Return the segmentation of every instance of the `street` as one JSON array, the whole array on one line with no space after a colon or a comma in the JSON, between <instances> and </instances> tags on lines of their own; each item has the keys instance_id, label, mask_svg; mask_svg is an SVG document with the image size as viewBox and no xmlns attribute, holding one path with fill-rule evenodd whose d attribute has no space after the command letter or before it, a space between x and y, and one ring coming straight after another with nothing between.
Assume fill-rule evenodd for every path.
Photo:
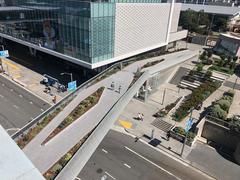
<instances>
[{"instance_id":1,"label":"street","mask_svg":"<svg viewBox=\"0 0 240 180\"><path fill-rule=\"evenodd\" d=\"M1 76L0 77L0 124L7 130L9 134L13 134L15 132L44 111L50 107L50 105L44 101L40 99L12 82Z\"/></svg>"},{"instance_id":2,"label":"street","mask_svg":"<svg viewBox=\"0 0 240 180\"><path fill-rule=\"evenodd\" d=\"M187 166L176 160L172 159L161 152L157 151L143 143L139 141L137 142L131 137L121 133L114 131L110 130L88 162L80 173L76 179L80 178L82 180L99 180L105 177L105 179L132 180L161 180L159 179L168 180L176 179L189 180L202 180L211 179L202 173L197 171L191 167Z\"/></svg>"}]
</instances>

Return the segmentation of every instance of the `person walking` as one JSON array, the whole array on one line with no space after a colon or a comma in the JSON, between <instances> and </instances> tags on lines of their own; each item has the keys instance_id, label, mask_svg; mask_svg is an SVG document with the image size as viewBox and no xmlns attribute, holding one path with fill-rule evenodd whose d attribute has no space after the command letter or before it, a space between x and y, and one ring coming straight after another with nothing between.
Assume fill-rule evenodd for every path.
<instances>
[{"instance_id":1,"label":"person walking","mask_svg":"<svg viewBox=\"0 0 240 180\"><path fill-rule=\"evenodd\" d=\"M144 114L142 112L141 117L141 121L143 121Z\"/></svg>"},{"instance_id":2,"label":"person walking","mask_svg":"<svg viewBox=\"0 0 240 180\"><path fill-rule=\"evenodd\" d=\"M138 113L138 120L142 120L142 114L140 113Z\"/></svg>"},{"instance_id":3,"label":"person walking","mask_svg":"<svg viewBox=\"0 0 240 180\"><path fill-rule=\"evenodd\" d=\"M121 91L121 87L122 89L121 85L119 85L118 91L120 94Z\"/></svg>"},{"instance_id":4,"label":"person walking","mask_svg":"<svg viewBox=\"0 0 240 180\"><path fill-rule=\"evenodd\" d=\"M114 90L115 85L113 81L111 84L111 89Z\"/></svg>"},{"instance_id":5,"label":"person walking","mask_svg":"<svg viewBox=\"0 0 240 180\"><path fill-rule=\"evenodd\" d=\"M53 100L52 100L54 104L56 104L57 96L56 98L56 94L53 98Z\"/></svg>"}]
</instances>

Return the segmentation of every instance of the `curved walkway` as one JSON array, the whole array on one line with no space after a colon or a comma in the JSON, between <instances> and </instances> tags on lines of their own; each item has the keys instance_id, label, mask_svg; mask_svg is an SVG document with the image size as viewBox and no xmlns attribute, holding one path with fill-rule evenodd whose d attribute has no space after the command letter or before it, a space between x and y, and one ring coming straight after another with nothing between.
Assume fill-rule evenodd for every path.
<instances>
[{"instance_id":1,"label":"curved walkway","mask_svg":"<svg viewBox=\"0 0 240 180\"><path fill-rule=\"evenodd\" d=\"M195 56L198 52L184 51L175 53L171 54L149 59L136 62L128 66L122 70L111 76L93 85L88 88L81 91L74 100L70 103L29 143L23 150L28 157L39 170L42 173L44 173L69 150L94 128L105 116L109 111L128 89L132 81L134 76L134 72L140 67L147 63L147 62L154 61L160 58L164 58L166 60L152 67L146 68L150 73L145 80L147 80L150 76L159 71L167 69L173 66L183 62ZM44 145L40 145L56 127L63 121L80 102L93 93L100 87L105 87L102 95L98 103L88 111L66 128L54 137ZM113 91L109 89L111 82L115 82L115 87L117 91L120 84L122 88L120 93ZM115 119L112 120L114 123Z\"/></svg>"}]
</instances>

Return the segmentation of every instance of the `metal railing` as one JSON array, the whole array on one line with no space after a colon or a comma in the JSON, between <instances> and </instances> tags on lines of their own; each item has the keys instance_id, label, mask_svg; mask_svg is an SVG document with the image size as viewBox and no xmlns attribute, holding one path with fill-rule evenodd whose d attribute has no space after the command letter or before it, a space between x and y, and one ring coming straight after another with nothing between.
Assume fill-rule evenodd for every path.
<instances>
[{"instance_id":1,"label":"metal railing","mask_svg":"<svg viewBox=\"0 0 240 180\"><path fill-rule=\"evenodd\" d=\"M58 108L60 108L63 104L68 102L72 100L72 99L78 95L76 94L94 84L98 82L97 79L100 78L109 71L113 69L118 67L120 64L121 63L116 63L106 69L97 75L92 78L88 80L82 84L74 91L66 96L58 102L49 108L41 114L35 118L30 122L23 127L18 131L12 135L11 136L12 139L17 140L18 137L26 132L40 121L49 114L53 112Z\"/></svg>"},{"instance_id":2,"label":"metal railing","mask_svg":"<svg viewBox=\"0 0 240 180\"><path fill-rule=\"evenodd\" d=\"M150 53L150 55L144 55L136 56L120 62L114 64L110 66L92 78L88 80L82 84L74 91L66 96L58 102L45 111L41 114L35 118L30 122L24 126L18 131L12 135L11 134L12 139L16 141L20 135L25 134L39 122L45 117L49 114L54 112L57 108L60 108L63 104L68 102L72 100L79 92L100 81L112 75L111 72L115 68L119 68L119 70L120 70L125 67L136 61L150 58L155 57L155 54L154 53ZM162 53L163 55L169 53ZM113 73L113 74L117 72L117 71Z\"/></svg>"}]
</instances>

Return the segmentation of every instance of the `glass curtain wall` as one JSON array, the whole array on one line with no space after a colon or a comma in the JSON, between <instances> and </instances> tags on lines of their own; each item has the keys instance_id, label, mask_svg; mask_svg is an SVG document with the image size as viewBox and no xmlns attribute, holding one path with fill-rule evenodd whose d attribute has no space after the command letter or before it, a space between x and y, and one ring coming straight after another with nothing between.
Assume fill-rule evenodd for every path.
<instances>
[{"instance_id":1,"label":"glass curtain wall","mask_svg":"<svg viewBox=\"0 0 240 180\"><path fill-rule=\"evenodd\" d=\"M6 0L5 2L6 6L4 11L0 11L0 32L35 44L64 54L91 63L97 63L114 57L115 15L116 3L161 3L161 0L96 0L55 0Z\"/></svg>"}]
</instances>

